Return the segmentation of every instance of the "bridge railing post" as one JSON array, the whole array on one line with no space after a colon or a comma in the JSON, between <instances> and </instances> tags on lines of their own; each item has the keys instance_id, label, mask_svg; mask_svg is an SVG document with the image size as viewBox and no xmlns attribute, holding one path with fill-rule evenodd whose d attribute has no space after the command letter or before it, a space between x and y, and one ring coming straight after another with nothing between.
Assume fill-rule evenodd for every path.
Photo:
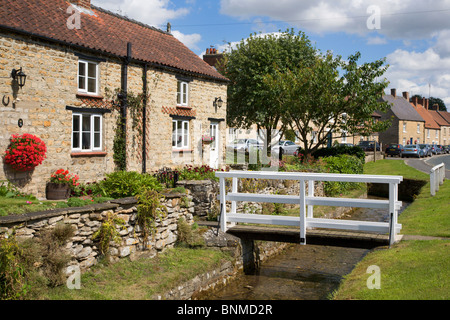
<instances>
[{"instance_id":1,"label":"bridge railing post","mask_svg":"<svg viewBox=\"0 0 450 320\"><path fill-rule=\"evenodd\" d=\"M302 245L306 245L306 203L305 180L300 180L300 244Z\"/></svg>"},{"instance_id":2,"label":"bridge railing post","mask_svg":"<svg viewBox=\"0 0 450 320\"><path fill-rule=\"evenodd\" d=\"M220 221L220 227L223 232L227 232L227 221L226 200L226 193L225 178L220 176L219 181L220 201L221 210Z\"/></svg>"},{"instance_id":3,"label":"bridge railing post","mask_svg":"<svg viewBox=\"0 0 450 320\"><path fill-rule=\"evenodd\" d=\"M398 184L394 183L389 183L389 212L390 220L389 227L390 225L389 232L389 245L391 245L395 242L396 238L396 232L398 216L398 212L396 204L397 203L398 193Z\"/></svg>"},{"instance_id":4,"label":"bridge railing post","mask_svg":"<svg viewBox=\"0 0 450 320\"><path fill-rule=\"evenodd\" d=\"M308 196L310 197L314 197L314 182L313 180L309 180L308 183ZM308 205L308 218L313 218L313 205Z\"/></svg>"}]
</instances>

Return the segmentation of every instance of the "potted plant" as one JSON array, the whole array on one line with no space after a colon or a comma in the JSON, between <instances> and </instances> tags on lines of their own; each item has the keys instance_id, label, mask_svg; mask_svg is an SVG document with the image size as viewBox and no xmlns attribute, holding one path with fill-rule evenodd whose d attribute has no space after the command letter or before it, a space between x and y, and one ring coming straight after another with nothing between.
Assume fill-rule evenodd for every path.
<instances>
[{"instance_id":1,"label":"potted plant","mask_svg":"<svg viewBox=\"0 0 450 320\"><path fill-rule=\"evenodd\" d=\"M6 151L4 159L5 163L9 164L14 170L24 172L33 170L37 166L41 164L46 157L46 151L47 151L45 143L39 138L33 135L27 133L22 135L12 135L10 145Z\"/></svg>"},{"instance_id":2,"label":"potted plant","mask_svg":"<svg viewBox=\"0 0 450 320\"><path fill-rule=\"evenodd\" d=\"M72 187L79 185L78 181L79 177L77 175L69 174L69 170L59 169L51 175L50 181L46 184L46 198L49 200L63 200L68 198L70 194Z\"/></svg>"}]
</instances>

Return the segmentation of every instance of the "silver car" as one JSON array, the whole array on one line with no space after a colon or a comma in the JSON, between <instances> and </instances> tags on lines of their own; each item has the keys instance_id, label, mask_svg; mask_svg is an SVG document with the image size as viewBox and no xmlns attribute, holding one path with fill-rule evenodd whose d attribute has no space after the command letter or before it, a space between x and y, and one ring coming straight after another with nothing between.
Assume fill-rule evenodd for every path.
<instances>
[{"instance_id":1,"label":"silver car","mask_svg":"<svg viewBox=\"0 0 450 320\"><path fill-rule=\"evenodd\" d=\"M297 151L300 147L293 142L288 140L283 141L282 139L281 141L279 141L278 145L275 145L272 149L272 153L279 154L280 150L280 147L282 150L282 154L287 155L293 155L295 151Z\"/></svg>"},{"instance_id":2,"label":"silver car","mask_svg":"<svg viewBox=\"0 0 450 320\"><path fill-rule=\"evenodd\" d=\"M432 152L431 147L429 144L419 144L419 146L423 151L424 156L426 157L430 157L432 156Z\"/></svg>"},{"instance_id":3,"label":"silver car","mask_svg":"<svg viewBox=\"0 0 450 320\"><path fill-rule=\"evenodd\" d=\"M421 149L419 144L414 144L412 145L407 145L403 147L402 152L402 158L407 157L415 157L420 158L424 156L424 152L423 149Z\"/></svg>"}]
</instances>

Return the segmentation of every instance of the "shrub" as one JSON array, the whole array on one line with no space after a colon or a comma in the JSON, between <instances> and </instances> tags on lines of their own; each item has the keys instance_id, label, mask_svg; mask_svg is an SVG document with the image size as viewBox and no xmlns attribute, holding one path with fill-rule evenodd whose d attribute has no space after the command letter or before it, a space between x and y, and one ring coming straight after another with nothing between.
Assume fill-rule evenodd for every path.
<instances>
[{"instance_id":1,"label":"shrub","mask_svg":"<svg viewBox=\"0 0 450 320\"><path fill-rule=\"evenodd\" d=\"M209 179L212 180L217 180L219 179L215 176L215 172L218 170L212 168L207 165L198 166L186 165L184 168L179 171L179 179L182 180L205 180Z\"/></svg>"},{"instance_id":2,"label":"shrub","mask_svg":"<svg viewBox=\"0 0 450 320\"><path fill-rule=\"evenodd\" d=\"M160 198L165 198L155 190L145 190L137 196L138 201L137 212L137 221L143 232L144 241L148 241L149 233L154 233L156 226L155 220L161 219L165 216L167 212L167 208L160 202Z\"/></svg>"},{"instance_id":3,"label":"shrub","mask_svg":"<svg viewBox=\"0 0 450 320\"><path fill-rule=\"evenodd\" d=\"M124 226L126 222L122 219L117 217L117 214L112 214L108 213L106 218L103 222L101 226L92 236L93 240L99 239L99 247L101 254L108 256L109 252L110 242L113 241L120 244L121 239L119 231L117 229L118 226Z\"/></svg>"},{"instance_id":4,"label":"shrub","mask_svg":"<svg viewBox=\"0 0 450 320\"><path fill-rule=\"evenodd\" d=\"M365 153L360 147L356 146L339 145L329 148L323 148L319 149L312 154L316 158L325 157L336 156L345 154L354 156L364 161L365 159Z\"/></svg>"},{"instance_id":5,"label":"shrub","mask_svg":"<svg viewBox=\"0 0 450 320\"><path fill-rule=\"evenodd\" d=\"M97 184L98 189L102 196L107 197L116 198L114 199L136 196L146 189L161 191L162 190L162 186L155 177L148 174L140 174L136 172L119 171L107 175L105 179Z\"/></svg>"},{"instance_id":6,"label":"shrub","mask_svg":"<svg viewBox=\"0 0 450 320\"><path fill-rule=\"evenodd\" d=\"M24 296L27 292L29 286L27 284L26 273L27 269L23 260L23 250L19 247L14 235L14 234L6 238L0 238L0 299L3 300L18 299Z\"/></svg>"},{"instance_id":7,"label":"shrub","mask_svg":"<svg viewBox=\"0 0 450 320\"><path fill-rule=\"evenodd\" d=\"M353 174L362 174L363 172L364 161L357 157L349 155L345 154L333 157L328 157L324 158L326 171L330 173ZM324 189L325 193L329 196L333 196L358 187L360 185L357 183L343 182L324 182Z\"/></svg>"},{"instance_id":8,"label":"shrub","mask_svg":"<svg viewBox=\"0 0 450 320\"><path fill-rule=\"evenodd\" d=\"M187 247L192 248L201 247L205 246L205 241L199 231L197 224L189 225L184 218L179 218L177 225L178 234L177 245L183 247Z\"/></svg>"},{"instance_id":9,"label":"shrub","mask_svg":"<svg viewBox=\"0 0 450 320\"><path fill-rule=\"evenodd\" d=\"M46 151L47 151L45 143L39 138L33 135L29 134L24 134L22 135L13 135L9 146L6 152L4 160L15 170L20 171L28 171L32 170L43 162L46 157Z\"/></svg>"}]
</instances>

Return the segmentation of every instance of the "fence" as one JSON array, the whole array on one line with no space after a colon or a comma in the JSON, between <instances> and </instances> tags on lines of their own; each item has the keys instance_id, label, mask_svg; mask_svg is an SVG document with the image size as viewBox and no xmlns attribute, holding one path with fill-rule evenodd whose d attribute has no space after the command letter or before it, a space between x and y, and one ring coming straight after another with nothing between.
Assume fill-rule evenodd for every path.
<instances>
[{"instance_id":1,"label":"fence","mask_svg":"<svg viewBox=\"0 0 450 320\"><path fill-rule=\"evenodd\" d=\"M430 176L430 187L431 195L434 196L439 189L439 186L442 185L445 178L445 165L446 164L442 163L441 164L436 166L431 169Z\"/></svg>"},{"instance_id":2,"label":"fence","mask_svg":"<svg viewBox=\"0 0 450 320\"><path fill-rule=\"evenodd\" d=\"M306 229L311 228L320 228L350 230L374 232L385 234L389 234L389 244L394 243L396 236L401 229L401 224L397 223L399 210L402 204L398 199L398 185L404 177L396 176L359 175L345 174L333 174L290 172L232 171L228 172L215 172L219 179L220 193L219 197L221 208L220 226L222 231L227 232L228 223L251 223L290 226L300 227L300 244L306 244ZM359 199L346 198L314 197L314 181L327 181L373 183L389 183L389 200ZM332 206L366 208L379 208L388 210L390 218L388 222L361 221L314 218L314 206ZM275 195L242 193L238 193L238 182L240 178L290 180L297 180L300 185L299 195ZM261 202L272 203L295 204L300 205L299 216L262 215L258 214L245 214L236 212L236 204L239 201ZM231 192L227 194L225 178L232 178ZM231 211L227 212L227 201L231 202ZM308 183L308 191L306 195L306 183Z\"/></svg>"}]
</instances>

